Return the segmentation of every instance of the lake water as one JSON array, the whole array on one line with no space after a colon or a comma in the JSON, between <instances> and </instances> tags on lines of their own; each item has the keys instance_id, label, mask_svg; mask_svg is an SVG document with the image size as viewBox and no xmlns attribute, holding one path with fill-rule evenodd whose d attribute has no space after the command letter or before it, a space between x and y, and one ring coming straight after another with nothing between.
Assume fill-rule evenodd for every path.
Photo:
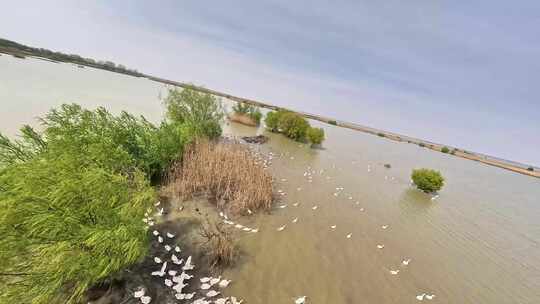
<instances>
[{"instance_id":1,"label":"lake water","mask_svg":"<svg viewBox=\"0 0 540 304\"><path fill-rule=\"evenodd\" d=\"M317 150L296 143L276 134L267 134L271 141L259 149L276 154L271 169L276 179L276 188L285 192L271 213L238 219L242 224L260 228L259 233L238 233L243 256L236 267L225 271L224 275L234 281L226 292L243 297L247 303L293 303L295 297L307 295L310 303L418 303L416 296L423 293L435 294L435 299L423 301L438 303L540 303L540 180L407 144L394 142L350 130L324 125L327 136L323 149ZM12 136L22 123L36 123L33 118L62 103L76 102L89 107L101 105L115 112L122 110L144 115L152 121L159 121L163 108L158 97L164 90L164 86L150 81L67 64L58 64L37 60L22 60L3 55L0 59L0 130ZM421 167L439 169L447 179L447 184L436 200L408 186L411 169ZM231 123L225 129L226 134L249 135L265 131ZM313 171L311 182L304 174L308 169ZM411 259L409 266L402 265L403 259ZM391 164L391 169L383 168L385 163ZM275 229L287 225L281 233ZM393 276L389 270L401 270ZM287 208L277 208L285 203Z\"/></svg>"}]
</instances>

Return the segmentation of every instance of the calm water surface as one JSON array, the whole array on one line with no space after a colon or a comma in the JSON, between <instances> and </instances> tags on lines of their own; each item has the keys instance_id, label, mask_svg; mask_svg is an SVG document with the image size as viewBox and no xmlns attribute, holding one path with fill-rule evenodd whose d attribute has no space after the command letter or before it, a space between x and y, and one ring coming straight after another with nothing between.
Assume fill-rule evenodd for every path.
<instances>
[{"instance_id":1,"label":"calm water surface","mask_svg":"<svg viewBox=\"0 0 540 304\"><path fill-rule=\"evenodd\" d=\"M261 228L258 234L237 234L244 254L237 267L226 271L224 275L234 281L227 290L232 294L241 295L247 303L292 303L295 297L307 294L310 303L417 303L416 296L423 293L435 293L434 303L540 303L540 180L402 143L397 143L353 131L325 125L327 139L322 150L315 150L270 133L271 142L259 148L264 152L273 152L281 157L275 157L271 169L276 178L276 188L286 192L270 215L263 214L237 220L243 224ZM66 102L75 102L91 107L102 105L116 112L124 109L137 114L143 114L152 121L158 121L163 113L158 96L163 93L163 86L146 80L65 64L57 64L36 60L20 60L0 55L0 131L12 135L21 123L32 123L34 117L42 114L51 107ZM412 168L429 167L441 170L447 179L447 183L437 200L409 187L409 176ZM226 134L249 135L264 131L231 123L225 129ZM304 174L309 167L315 172L311 182ZM403 259L412 259L407 267L400 264ZM392 276L388 270L399 270L399 274ZM337 186L345 189L335 196ZM280 232L275 229L286 224L286 228ZM391 169L383 168L385 163L391 164ZM287 204L286 208L276 208L282 204Z\"/></svg>"}]
</instances>

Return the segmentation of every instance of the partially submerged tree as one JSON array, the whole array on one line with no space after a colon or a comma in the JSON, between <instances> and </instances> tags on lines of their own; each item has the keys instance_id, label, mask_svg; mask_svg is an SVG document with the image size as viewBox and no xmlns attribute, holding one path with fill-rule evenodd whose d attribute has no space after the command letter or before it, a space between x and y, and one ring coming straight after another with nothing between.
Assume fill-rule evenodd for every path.
<instances>
[{"instance_id":1,"label":"partially submerged tree","mask_svg":"<svg viewBox=\"0 0 540 304\"><path fill-rule=\"evenodd\" d=\"M310 127L307 131L307 136L308 140L313 144L311 145L320 145L324 140L325 136L324 131L322 128L318 128Z\"/></svg>"},{"instance_id":2,"label":"partially submerged tree","mask_svg":"<svg viewBox=\"0 0 540 304\"><path fill-rule=\"evenodd\" d=\"M266 128L272 132L279 132L292 139L301 142L310 141L314 145L320 145L324 139L324 130L321 128L312 128L307 120L299 114L294 112L282 110L267 113L265 121Z\"/></svg>"},{"instance_id":3,"label":"partially submerged tree","mask_svg":"<svg viewBox=\"0 0 540 304\"><path fill-rule=\"evenodd\" d=\"M284 112L285 111L271 111L266 115L265 122L266 127L269 131L274 132L279 132L279 123L280 119Z\"/></svg>"},{"instance_id":4,"label":"partially submerged tree","mask_svg":"<svg viewBox=\"0 0 540 304\"><path fill-rule=\"evenodd\" d=\"M168 94L164 101L167 109L167 117L171 123L182 124L192 129L195 134L199 136L205 136L209 138L215 138L220 136L222 131L220 124L224 116L222 106L219 100L214 96L208 93L204 93L193 89L185 89L181 90L173 89L169 89Z\"/></svg>"},{"instance_id":5,"label":"partially submerged tree","mask_svg":"<svg viewBox=\"0 0 540 304\"><path fill-rule=\"evenodd\" d=\"M444 185L444 179L440 172L430 169L422 168L424 169L415 169L412 173L411 178L415 185L421 190L427 193L431 193L439 191Z\"/></svg>"},{"instance_id":6,"label":"partially submerged tree","mask_svg":"<svg viewBox=\"0 0 540 304\"><path fill-rule=\"evenodd\" d=\"M306 119L295 113L291 112L286 112L280 115L280 119L278 123L278 127L283 134L292 139L298 141L304 141L306 138L307 131L310 127L310 126Z\"/></svg>"}]
</instances>

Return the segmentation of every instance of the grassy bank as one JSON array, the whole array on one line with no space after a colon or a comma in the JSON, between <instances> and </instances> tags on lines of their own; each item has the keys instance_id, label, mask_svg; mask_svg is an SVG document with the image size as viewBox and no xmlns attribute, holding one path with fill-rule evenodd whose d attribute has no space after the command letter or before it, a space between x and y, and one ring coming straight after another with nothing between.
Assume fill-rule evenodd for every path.
<instances>
[{"instance_id":1,"label":"grassy bank","mask_svg":"<svg viewBox=\"0 0 540 304\"><path fill-rule=\"evenodd\" d=\"M132 271L153 252L149 230L162 225L161 220L153 217L154 211L163 216L157 194L164 176L173 168L182 168L182 174L190 174L188 168L197 168L197 159L220 160L228 150L232 156L243 153L239 149L220 148L205 152L196 148L199 141L205 141L208 147L221 135L220 122L223 116L219 102L214 96L190 90L171 90L165 101L168 117L158 125L154 125L142 117L136 117L124 112L116 116L101 107L91 111L74 104L66 104L51 110L40 118L41 130L37 131L28 125L21 128L20 139L14 140L0 134L0 278L2 289L0 303L81 303L88 297L87 291L99 286L110 286L116 282L126 282ZM235 191L247 197L256 197L257 192L243 183L250 175L263 174L271 196L271 179L262 168L258 171L230 172L227 178L237 180ZM225 188L226 192L219 196L219 201L235 205L242 196L227 196L231 189ZM219 262L228 253L219 249L211 263ZM216 246L223 249L225 233L218 234ZM199 186L216 181L210 175L204 180L200 180ZM210 189L219 193L220 184L214 184ZM207 233L215 233L209 227ZM212 252L211 246L204 251ZM201 174L214 174L205 171Z\"/></svg>"}]
</instances>

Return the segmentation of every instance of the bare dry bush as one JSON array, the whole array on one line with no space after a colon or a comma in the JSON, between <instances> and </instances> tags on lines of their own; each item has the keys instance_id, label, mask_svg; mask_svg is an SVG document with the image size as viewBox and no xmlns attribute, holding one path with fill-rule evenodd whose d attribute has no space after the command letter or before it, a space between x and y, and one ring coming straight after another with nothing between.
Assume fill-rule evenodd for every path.
<instances>
[{"instance_id":1,"label":"bare dry bush","mask_svg":"<svg viewBox=\"0 0 540 304\"><path fill-rule=\"evenodd\" d=\"M206 241L201 245L209 259L210 268L214 268L228 266L232 265L238 253L238 251L230 231L226 229L222 223L211 222L208 219L201 225L200 234Z\"/></svg>"},{"instance_id":2,"label":"bare dry bush","mask_svg":"<svg viewBox=\"0 0 540 304\"><path fill-rule=\"evenodd\" d=\"M183 200L188 200L197 195L206 195L220 208L234 214L246 214L249 210L253 211L260 210L270 210L272 201L272 177L256 159L245 146L236 142L222 142L218 143L206 141L199 141L190 145L184 153L182 162L173 166L169 176L169 182L173 192Z\"/></svg>"}]
</instances>

